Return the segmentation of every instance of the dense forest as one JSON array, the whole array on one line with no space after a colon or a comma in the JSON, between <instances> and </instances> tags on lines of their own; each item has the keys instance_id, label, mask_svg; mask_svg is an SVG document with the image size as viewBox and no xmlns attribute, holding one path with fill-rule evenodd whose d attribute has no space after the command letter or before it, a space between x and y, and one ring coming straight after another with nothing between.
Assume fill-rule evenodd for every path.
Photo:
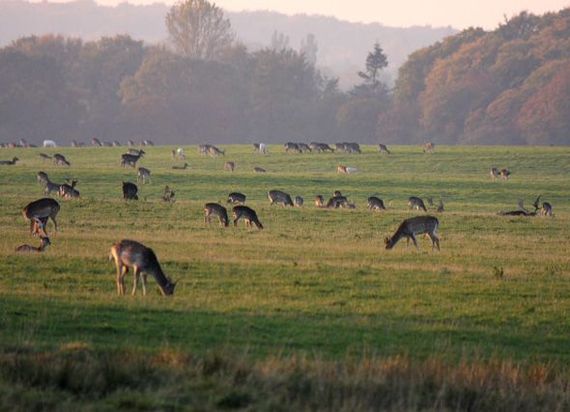
<instances>
[{"instance_id":1,"label":"dense forest","mask_svg":"<svg viewBox=\"0 0 570 412\"><path fill-rule=\"evenodd\" d=\"M182 26L191 20L192 10L179 9L178 3L160 23L167 26L170 37L167 44L150 45L124 34L91 41L57 35L30 36L21 38L0 50L0 142L26 140L37 143L46 138L68 144L72 139L86 141L94 137L104 140L150 139L159 143L226 143L304 141L356 141L362 143L418 143L426 140L452 144L570 144L570 9L542 16L523 13L506 21L491 33L473 27L413 53L401 67L393 89L384 82L383 74L390 58L380 44L370 44L368 55L357 72L359 82L348 91L341 91L337 78L325 76L315 65L316 46L309 35L300 50L290 48L286 37L276 32L269 46L253 51L235 38L229 21L218 8L213 10L220 32L196 49L195 44L180 38L180 33L190 33ZM209 3L204 0L187 0L186 4L203 6Z\"/></svg>"}]
</instances>

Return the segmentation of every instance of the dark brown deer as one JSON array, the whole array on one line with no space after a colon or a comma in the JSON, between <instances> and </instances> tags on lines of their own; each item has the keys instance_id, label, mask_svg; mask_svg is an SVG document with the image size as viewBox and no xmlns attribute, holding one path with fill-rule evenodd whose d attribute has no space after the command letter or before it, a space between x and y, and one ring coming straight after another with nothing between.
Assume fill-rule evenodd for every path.
<instances>
[{"instance_id":1,"label":"dark brown deer","mask_svg":"<svg viewBox=\"0 0 570 412\"><path fill-rule=\"evenodd\" d=\"M125 276L128 272L129 268L133 268L134 278L133 288L131 294L135 296L139 278L142 280L143 297L146 293L147 275L149 274L154 277L159 287L161 294L165 296L173 295L176 283L171 281L164 273L153 250L136 241L124 239L111 247L109 259L114 259L117 272L116 277L117 292L119 296L125 294Z\"/></svg>"},{"instance_id":2,"label":"dark brown deer","mask_svg":"<svg viewBox=\"0 0 570 412\"><path fill-rule=\"evenodd\" d=\"M15 157L14 156L12 160L0 160L0 165L15 165L18 160L19 162L19 158Z\"/></svg>"},{"instance_id":3,"label":"dark brown deer","mask_svg":"<svg viewBox=\"0 0 570 412\"><path fill-rule=\"evenodd\" d=\"M237 222L241 219L245 220L247 226L251 227L254 223L258 229L263 229L263 225L259 220L255 211L247 206L240 205L233 208L234 226L237 226Z\"/></svg>"},{"instance_id":4,"label":"dark brown deer","mask_svg":"<svg viewBox=\"0 0 570 412\"><path fill-rule=\"evenodd\" d=\"M391 238L385 238L386 249L392 249L400 239L405 238L409 241L410 238L417 249L418 246L415 235L427 234L432 241L432 249L435 247L440 250L439 238L437 236L437 231L439 224L438 218L431 216L417 216L404 220Z\"/></svg>"},{"instance_id":5,"label":"dark brown deer","mask_svg":"<svg viewBox=\"0 0 570 412\"><path fill-rule=\"evenodd\" d=\"M121 166L123 167L130 166L134 168L139 159L144 156L145 152L141 149L142 150L138 150L138 154L125 153L121 155Z\"/></svg>"},{"instance_id":6,"label":"dark brown deer","mask_svg":"<svg viewBox=\"0 0 570 412\"><path fill-rule=\"evenodd\" d=\"M27 244L20 245L14 250L19 253L39 253L44 252L51 243L49 237L45 236L41 236L41 242L39 247L35 247Z\"/></svg>"},{"instance_id":7,"label":"dark brown deer","mask_svg":"<svg viewBox=\"0 0 570 412\"><path fill-rule=\"evenodd\" d=\"M206 203L204 206L204 223L207 224L211 223L211 216L217 216L221 226L227 227L229 224L229 220L227 212L227 209L223 206L217 203Z\"/></svg>"},{"instance_id":8,"label":"dark brown deer","mask_svg":"<svg viewBox=\"0 0 570 412\"><path fill-rule=\"evenodd\" d=\"M127 182L123 182L122 184L123 198L126 200L138 200L138 196L137 193L138 192L138 188L135 183Z\"/></svg>"},{"instance_id":9,"label":"dark brown deer","mask_svg":"<svg viewBox=\"0 0 570 412\"><path fill-rule=\"evenodd\" d=\"M43 198L32 202L23 208L22 212L25 219L30 221L30 233L33 235L38 234L41 236L47 237L47 233L44 231L49 217L53 221L56 232L57 230L57 226L56 217L60 210L60 206L58 202L51 198Z\"/></svg>"}]
</instances>

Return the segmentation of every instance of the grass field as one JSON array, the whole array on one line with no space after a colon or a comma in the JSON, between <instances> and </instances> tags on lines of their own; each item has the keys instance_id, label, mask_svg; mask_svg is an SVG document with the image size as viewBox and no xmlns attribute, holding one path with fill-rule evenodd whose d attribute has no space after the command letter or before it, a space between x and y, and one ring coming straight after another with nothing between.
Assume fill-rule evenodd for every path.
<instances>
[{"instance_id":1,"label":"grass field","mask_svg":"<svg viewBox=\"0 0 570 412\"><path fill-rule=\"evenodd\" d=\"M423 410L461 409L548 410L570 408L570 198L570 148L545 147L438 147L434 154L423 154L419 147L395 146L390 157L368 145L361 155L325 154L286 154L280 146L270 146L268 156L254 154L250 145L227 146L225 158L200 157L194 148L187 148L189 170L172 170L171 147L151 147L139 164L152 170L152 184L140 186L139 202L122 201L121 181L136 181L136 170L119 168L121 148L1 149L0 159L21 158L16 166L0 166L0 350L0 409L73 409L79 406L100 409L204 410L232 408L275 410L305 409L346 410L364 409ZM149 296L116 296L114 265L107 260L111 244L123 238L135 239L154 249L166 273L178 283L173 298L160 297L151 278ZM61 201L58 234L48 224L53 246L43 255L17 255L13 248L23 243L40 244L30 237L20 210L29 202L43 196L34 174L43 169L57 183L68 177L78 178L81 200ZM407 198L412 195L444 200L446 211L439 214L441 251L432 251L430 241L421 237L419 251L403 242L390 251L384 249L383 238L392 234L403 219L420 213L407 210ZM244 192L266 228L261 231L235 227L204 226L202 204L224 200L231 191ZM539 194L554 206L554 218L497 216L499 210L514 210L520 198L528 208ZM328 197L338 189L357 205L356 209L322 210L312 205L316 193ZM270 207L266 192L277 188L305 198L304 208ZM70 169L43 162L38 153L64 153L71 163ZM376 194L388 204L388 211L379 213L366 210L366 198ZM514 173L509 181L490 181L489 167L507 167ZM177 201L172 206L159 200L166 183L175 190ZM338 163L358 168L354 175L337 175ZM234 160L238 167L233 173L221 170L226 160ZM265 167L267 174L254 174L253 166Z\"/></svg>"}]
</instances>

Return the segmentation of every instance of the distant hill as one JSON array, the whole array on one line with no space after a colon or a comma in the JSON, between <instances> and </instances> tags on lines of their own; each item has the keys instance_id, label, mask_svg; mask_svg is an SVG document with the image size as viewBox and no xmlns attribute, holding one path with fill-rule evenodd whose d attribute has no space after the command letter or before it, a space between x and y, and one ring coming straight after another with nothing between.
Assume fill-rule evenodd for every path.
<instances>
[{"instance_id":1,"label":"distant hill","mask_svg":"<svg viewBox=\"0 0 570 412\"><path fill-rule=\"evenodd\" d=\"M397 28L384 26L378 23L372 24L352 23L329 17L302 15L289 16L273 12L261 11L257 12L226 12L238 37L252 50L268 46L274 31L287 35L291 48L299 49L302 40L310 33L314 34L318 45L317 64L327 73L340 77L342 86L347 87L356 82L356 72L362 69L363 63L374 42L378 41L388 57L389 63L386 80L393 81L399 68L413 51L432 44L458 31L450 27L441 28L423 27ZM127 34L136 39L151 43L165 42L167 35L163 19L170 7L159 3L143 6L124 3L116 7L101 6L91 0L80 0L69 3L32 3L16 0L0 1L0 48L21 37L33 34L38 35L52 33L92 40L117 34Z\"/></svg>"}]
</instances>

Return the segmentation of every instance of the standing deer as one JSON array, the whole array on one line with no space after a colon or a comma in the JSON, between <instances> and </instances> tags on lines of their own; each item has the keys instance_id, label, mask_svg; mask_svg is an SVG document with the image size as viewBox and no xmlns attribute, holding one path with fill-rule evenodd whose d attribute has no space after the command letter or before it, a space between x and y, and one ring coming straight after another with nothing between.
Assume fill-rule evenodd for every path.
<instances>
[{"instance_id":1,"label":"standing deer","mask_svg":"<svg viewBox=\"0 0 570 412\"><path fill-rule=\"evenodd\" d=\"M279 190L272 190L268 192L268 197L272 206L275 203L281 204L283 206L294 206L291 196L289 194Z\"/></svg>"},{"instance_id":2,"label":"standing deer","mask_svg":"<svg viewBox=\"0 0 570 412\"><path fill-rule=\"evenodd\" d=\"M422 199L418 197L414 196L410 196L408 201L408 205L409 209L423 210L423 211L427 212L427 209Z\"/></svg>"},{"instance_id":3,"label":"standing deer","mask_svg":"<svg viewBox=\"0 0 570 412\"><path fill-rule=\"evenodd\" d=\"M508 179L511 174L510 170L504 168L502 169L501 169L499 173L501 178L504 180L508 180Z\"/></svg>"},{"instance_id":4,"label":"standing deer","mask_svg":"<svg viewBox=\"0 0 570 412\"><path fill-rule=\"evenodd\" d=\"M223 206L217 203L206 203L204 206L204 223L208 225L211 221L211 216L217 216L221 226L227 227L229 224L229 220L227 212L227 209Z\"/></svg>"},{"instance_id":5,"label":"standing deer","mask_svg":"<svg viewBox=\"0 0 570 412\"><path fill-rule=\"evenodd\" d=\"M167 185L166 185L163 193L162 200L171 204L175 202L175 192Z\"/></svg>"},{"instance_id":6,"label":"standing deer","mask_svg":"<svg viewBox=\"0 0 570 412\"><path fill-rule=\"evenodd\" d=\"M123 167L130 166L134 168L135 167L137 162L145 153L142 149L140 151L139 149L137 154L125 153L121 155L121 166Z\"/></svg>"},{"instance_id":7,"label":"standing deer","mask_svg":"<svg viewBox=\"0 0 570 412\"><path fill-rule=\"evenodd\" d=\"M259 230L263 229L263 226L259 220L255 211L247 206L240 205L233 208L234 226L237 226L237 222L241 219L245 220L247 226L251 227L253 222Z\"/></svg>"},{"instance_id":8,"label":"standing deer","mask_svg":"<svg viewBox=\"0 0 570 412\"><path fill-rule=\"evenodd\" d=\"M490 170L490 176L493 181L496 181L500 174L499 170L496 167L492 167Z\"/></svg>"},{"instance_id":9,"label":"standing deer","mask_svg":"<svg viewBox=\"0 0 570 412\"><path fill-rule=\"evenodd\" d=\"M386 145L382 144L378 144L380 154L381 153L391 154L391 152L387 147Z\"/></svg>"},{"instance_id":10,"label":"standing deer","mask_svg":"<svg viewBox=\"0 0 570 412\"><path fill-rule=\"evenodd\" d=\"M138 188L134 183L128 182L123 182L122 184L123 198L126 200L138 200L138 194L137 196Z\"/></svg>"},{"instance_id":11,"label":"standing deer","mask_svg":"<svg viewBox=\"0 0 570 412\"><path fill-rule=\"evenodd\" d=\"M53 221L55 230L57 232L57 226L56 217L60 210L60 206L58 202L51 198L43 198L32 202L23 208L22 212L25 219L30 221L30 232L32 235L39 234L47 237L47 233L44 231L49 217Z\"/></svg>"},{"instance_id":12,"label":"standing deer","mask_svg":"<svg viewBox=\"0 0 570 412\"><path fill-rule=\"evenodd\" d=\"M435 148L435 144L432 142L427 142L423 144L422 147L424 153L433 153L433 152Z\"/></svg>"},{"instance_id":13,"label":"standing deer","mask_svg":"<svg viewBox=\"0 0 570 412\"><path fill-rule=\"evenodd\" d=\"M235 162L231 161L226 161L224 164L224 170L232 172L235 170L235 166L236 168Z\"/></svg>"},{"instance_id":14,"label":"standing deer","mask_svg":"<svg viewBox=\"0 0 570 412\"><path fill-rule=\"evenodd\" d=\"M115 265L117 270L116 281L118 295L125 295L125 275L131 267L134 273L134 279L133 288L131 294L135 296L139 278L142 279L143 297L146 293L147 275L150 274L156 281L163 296L173 295L176 283L171 281L164 273L153 250L136 241L124 239L111 247L109 259L114 259Z\"/></svg>"},{"instance_id":15,"label":"standing deer","mask_svg":"<svg viewBox=\"0 0 570 412\"><path fill-rule=\"evenodd\" d=\"M143 167L139 167L137 171L137 184L140 180L143 184L150 183L151 181L151 171L148 169Z\"/></svg>"},{"instance_id":16,"label":"standing deer","mask_svg":"<svg viewBox=\"0 0 570 412\"><path fill-rule=\"evenodd\" d=\"M14 250L19 253L39 253L44 252L51 243L49 237L45 236L41 236L41 242L39 247L35 247L27 244L20 245Z\"/></svg>"},{"instance_id":17,"label":"standing deer","mask_svg":"<svg viewBox=\"0 0 570 412\"><path fill-rule=\"evenodd\" d=\"M371 210L386 210L383 200L375 196L372 196L368 198L368 209Z\"/></svg>"},{"instance_id":18,"label":"standing deer","mask_svg":"<svg viewBox=\"0 0 570 412\"><path fill-rule=\"evenodd\" d=\"M225 151L213 145L206 145L207 147L207 154L211 156L212 157L216 157L220 155L225 156Z\"/></svg>"},{"instance_id":19,"label":"standing deer","mask_svg":"<svg viewBox=\"0 0 570 412\"><path fill-rule=\"evenodd\" d=\"M304 201L303 197L299 196L296 196L294 200L294 205L297 207L302 207L304 203Z\"/></svg>"},{"instance_id":20,"label":"standing deer","mask_svg":"<svg viewBox=\"0 0 570 412\"><path fill-rule=\"evenodd\" d=\"M417 216L404 220L391 238L386 237L385 240L386 249L392 249L400 239L405 237L409 241L410 238L417 249L418 246L415 235L427 234L432 241L432 249L435 247L440 250L439 238L437 236L437 231L439 224L438 218L431 216Z\"/></svg>"}]
</instances>

